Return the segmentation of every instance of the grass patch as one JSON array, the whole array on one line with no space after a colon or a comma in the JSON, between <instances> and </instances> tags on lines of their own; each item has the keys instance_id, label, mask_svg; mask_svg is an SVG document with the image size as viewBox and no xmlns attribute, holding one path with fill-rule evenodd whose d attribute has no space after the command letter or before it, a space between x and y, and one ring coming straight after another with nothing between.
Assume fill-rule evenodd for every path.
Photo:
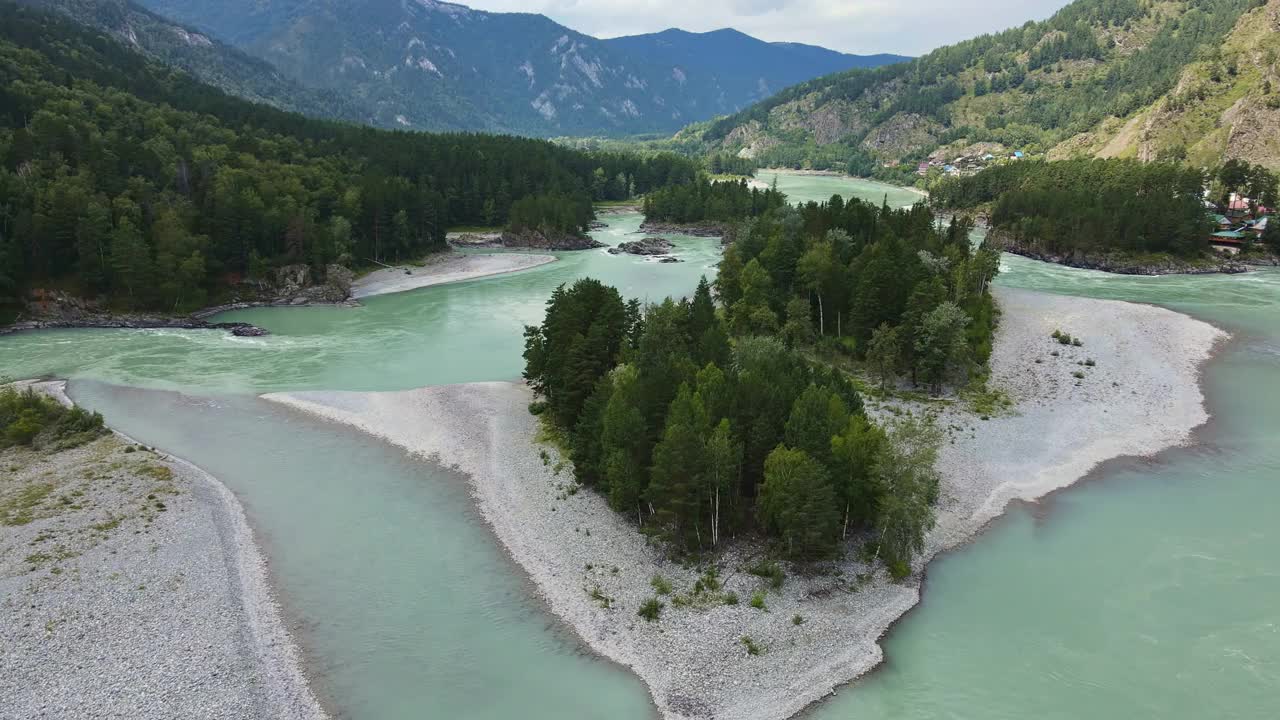
<instances>
[{"instance_id":1,"label":"grass patch","mask_svg":"<svg viewBox=\"0 0 1280 720\"><path fill-rule=\"evenodd\" d=\"M11 526L25 525L34 519L36 509L43 500L52 494L55 488L52 483L36 483L23 488L11 497L0 503L0 524Z\"/></svg>"},{"instance_id":2,"label":"grass patch","mask_svg":"<svg viewBox=\"0 0 1280 720\"><path fill-rule=\"evenodd\" d=\"M599 586L595 586L588 591L588 595L603 609L607 610L612 609L613 602L613 598L603 593Z\"/></svg>"},{"instance_id":3,"label":"grass patch","mask_svg":"<svg viewBox=\"0 0 1280 720\"><path fill-rule=\"evenodd\" d=\"M752 638L748 636L743 636L740 641L740 642L746 649L748 655L755 656L762 654L763 650L758 644L754 642Z\"/></svg>"},{"instance_id":4,"label":"grass patch","mask_svg":"<svg viewBox=\"0 0 1280 720\"><path fill-rule=\"evenodd\" d=\"M750 607L767 612L768 610L765 600L765 594L763 590L754 592L750 601Z\"/></svg>"},{"instance_id":5,"label":"grass patch","mask_svg":"<svg viewBox=\"0 0 1280 720\"><path fill-rule=\"evenodd\" d=\"M651 580L650 584L658 595L670 595L673 589L671 583L667 579L660 575L655 575Z\"/></svg>"}]
</instances>

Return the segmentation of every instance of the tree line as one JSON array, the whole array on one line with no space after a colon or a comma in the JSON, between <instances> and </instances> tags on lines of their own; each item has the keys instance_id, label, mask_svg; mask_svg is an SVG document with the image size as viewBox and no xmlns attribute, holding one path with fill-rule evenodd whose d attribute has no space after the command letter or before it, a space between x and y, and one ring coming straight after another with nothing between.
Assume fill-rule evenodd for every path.
<instances>
[{"instance_id":1,"label":"tree line","mask_svg":"<svg viewBox=\"0 0 1280 720\"><path fill-rule=\"evenodd\" d=\"M899 576L906 573L932 522L939 478L934 468L939 437L935 427L911 419L881 427L867 417L853 380L825 351L835 344L841 354L856 352L859 337L881 337L880 355L866 350L867 358L882 360L883 382L913 363L928 381L960 377L989 350L992 319L987 284L996 271L987 254L970 251L965 223L938 228L926 209L895 210L834 198L829 203L777 208L745 223L726 254L714 289L704 278L690 298L643 307L593 278L554 291L541 324L525 328L525 377L538 396L532 409L564 433L578 482L603 494L613 508L681 552L706 552L743 533L761 533L792 559L818 559L838 554L849 537L858 537ZM890 355L884 333L897 336Z\"/></svg>"},{"instance_id":2,"label":"tree line","mask_svg":"<svg viewBox=\"0 0 1280 720\"><path fill-rule=\"evenodd\" d=\"M1052 162L1036 160L992 166L972 176L949 180L938 187L931 197L943 208L970 208L990 202L990 227L1006 233L1017 243L1050 253L1063 254L1119 251L1125 253L1168 253L1189 257L1208 251L1208 237L1213 228L1202 202L1206 176L1201 170L1170 163L1146 163L1129 159L1083 159Z\"/></svg>"},{"instance_id":3,"label":"tree line","mask_svg":"<svg viewBox=\"0 0 1280 720\"><path fill-rule=\"evenodd\" d=\"M785 205L785 196L775 188L763 189L751 186L746 180L730 181L713 181L704 175L693 182L669 185L650 192L644 197L643 210L647 220L682 223L710 221L725 222L747 217L755 217Z\"/></svg>"},{"instance_id":4,"label":"tree line","mask_svg":"<svg viewBox=\"0 0 1280 720\"><path fill-rule=\"evenodd\" d=\"M259 277L282 264L307 263L320 270L333 261L398 260L442 247L449 225L506 225L514 208L518 221L581 225L582 208L593 200L623 199L672 183L691 183L698 174L698 163L668 154L641 156L609 152L587 153L522 138L461 134L440 135L383 131L308 118L240 100L155 63L112 40L63 18L2 2L0 6L0 301L14 301L27 288L42 282L110 298L124 306L170 310L196 307L244 278Z\"/></svg>"}]
</instances>

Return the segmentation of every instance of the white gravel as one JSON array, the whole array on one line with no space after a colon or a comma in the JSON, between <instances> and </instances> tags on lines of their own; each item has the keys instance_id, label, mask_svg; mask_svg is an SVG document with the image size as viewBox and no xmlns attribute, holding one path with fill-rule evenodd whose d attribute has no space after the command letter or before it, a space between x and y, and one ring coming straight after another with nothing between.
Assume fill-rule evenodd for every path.
<instances>
[{"instance_id":1,"label":"white gravel","mask_svg":"<svg viewBox=\"0 0 1280 720\"><path fill-rule=\"evenodd\" d=\"M352 297L357 299L372 296L406 291L434 285L463 281L523 270L556 261L556 256L543 254L510 253L467 254L453 252L430 257L426 266L405 265L380 269L358 278L352 285Z\"/></svg>"},{"instance_id":2,"label":"white gravel","mask_svg":"<svg viewBox=\"0 0 1280 720\"><path fill-rule=\"evenodd\" d=\"M299 658L268 586L266 567L237 499L219 481L183 460L147 450L125 451L135 443L114 433L82 447L51 454L13 448L0 454L0 496L9 510L11 500L29 492L39 496L23 519L10 514L0 519L0 713L0 718L258 719L319 720L327 717L308 686ZM61 383L42 383L39 388L65 401Z\"/></svg>"},{"instance_id":3,"label":"white gravel","mask_svg":"<svg viewBox=\"0 0 1280 720\"><path fill-rule=\"evenodd\" d=\"M768 720L789 717L878 664L883 655L878 640L893 622L919 601L920 572L933 555L967 541L1014 498L1031 500L1077 481L1103 460L1121 455L1148 455L1189 440L1191 430L1208 419L1198 385L1199 367L1225 335L1209 325L1161 308L1002 289L998 294L1004 315L992 361L993 382L1017 400L1015 411L984 421L957 405L921 407L951 431L939 461L943 477L938 523L907 582L892 583L883 572L849 559L806 577L790 573L782 590L767 592L767 612L749 607L750 596L766 584L744 571L757 548L741 547L718 561L725 589L737 593L739 604L707 603L705 607L674 607L669 595L660 622L649 623L636 616L639 605L655 595L649 579L660 573L681 593L690 592L699 572L672 564L593 492L570 493L573 477L551 448L536 443L537 421L527 411L530 391L512 383L481 383L386 393L298 392L264 397L356 427L469 474L480 510L500 540L534 580L543 598L596 652L632 668L647 683L663 716ZM1056 327L1084 339L1081 349L1059 345L1048 336ZM750 637L763 651L754 657L746 652L743 637ZM588 593L595 589L613 601L606 610ZM1075 364L1093 357L1096 367Z\"/></svg>"}]
</instances>

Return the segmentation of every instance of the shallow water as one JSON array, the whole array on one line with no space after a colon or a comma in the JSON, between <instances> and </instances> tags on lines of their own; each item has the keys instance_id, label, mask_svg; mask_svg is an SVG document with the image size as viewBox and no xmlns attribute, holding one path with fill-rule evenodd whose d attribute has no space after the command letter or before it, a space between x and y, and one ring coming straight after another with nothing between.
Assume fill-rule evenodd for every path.
<instances>
[{"instance_id":1,"label":"shallow water","mask_svg":"<svg viewBox=\"0 0 1280 720\"><path fill-rule=\"evenodd\" d=\"M252 309L218 318L251 321L273 330L272 337L243 339L202 331L55 331L0 338L0 374L21 377L49 373L73 378L70 394L133 436L192 460L225 481L245 503L321 690L344 718L644 718L653 713L644 689L632 675L579 653L576 640L549 617L474 514L460 478L361 435L258 400L254 393L288 389L396 389L436 383L515 378L520 373L521 326L538 320L553 287L588 273L650 300L691 291L700 274L712 274L719 250L713 240L675 237L684 264L663 264L597 251L561 254L561 261L521 273L367 299L365 307ZM1132 278L1066 269L1009 257L1000 284L1169 305L1232 330L1238 338L1210 368L1206 384L1216 420L1204 434L1206 446L1163 454L1156 463L1129 461L1109 466L1095 481L1060 494L1036 511L1014 510L974 544L931 565L926 601L888 636L888 666L813 711L822 718L1264 717L1280 695L1280 545L1273 516L1280 500L1280 319L1280 273L1240 277ZM835 178L784 174L778 184L796 199L824 199L841 188L880 203L883 187ZM598 237L613 245L638 227L639 216L614 216Z\"/></svg>"}]
</instances>

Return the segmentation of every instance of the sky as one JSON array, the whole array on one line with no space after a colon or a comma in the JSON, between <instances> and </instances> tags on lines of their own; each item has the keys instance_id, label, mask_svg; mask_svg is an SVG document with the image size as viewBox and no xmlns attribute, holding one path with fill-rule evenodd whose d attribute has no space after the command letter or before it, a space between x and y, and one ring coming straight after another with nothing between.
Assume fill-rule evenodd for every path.
<instances>
[{"instance_id":1,"label":"sky","mask_svg":"<svg viewBox=\"0 0 1280 720\"><path fill-rule=\"evenodd\" d=\"M915 56L946 44L1048 17L1068 0L456 0L473 8L496 11L541 13L566 26L599 38L654 32L673 27L697 32L731 27L765 40L803 42L854 54L895 53Z\"/></svg>"}]
</instances>

